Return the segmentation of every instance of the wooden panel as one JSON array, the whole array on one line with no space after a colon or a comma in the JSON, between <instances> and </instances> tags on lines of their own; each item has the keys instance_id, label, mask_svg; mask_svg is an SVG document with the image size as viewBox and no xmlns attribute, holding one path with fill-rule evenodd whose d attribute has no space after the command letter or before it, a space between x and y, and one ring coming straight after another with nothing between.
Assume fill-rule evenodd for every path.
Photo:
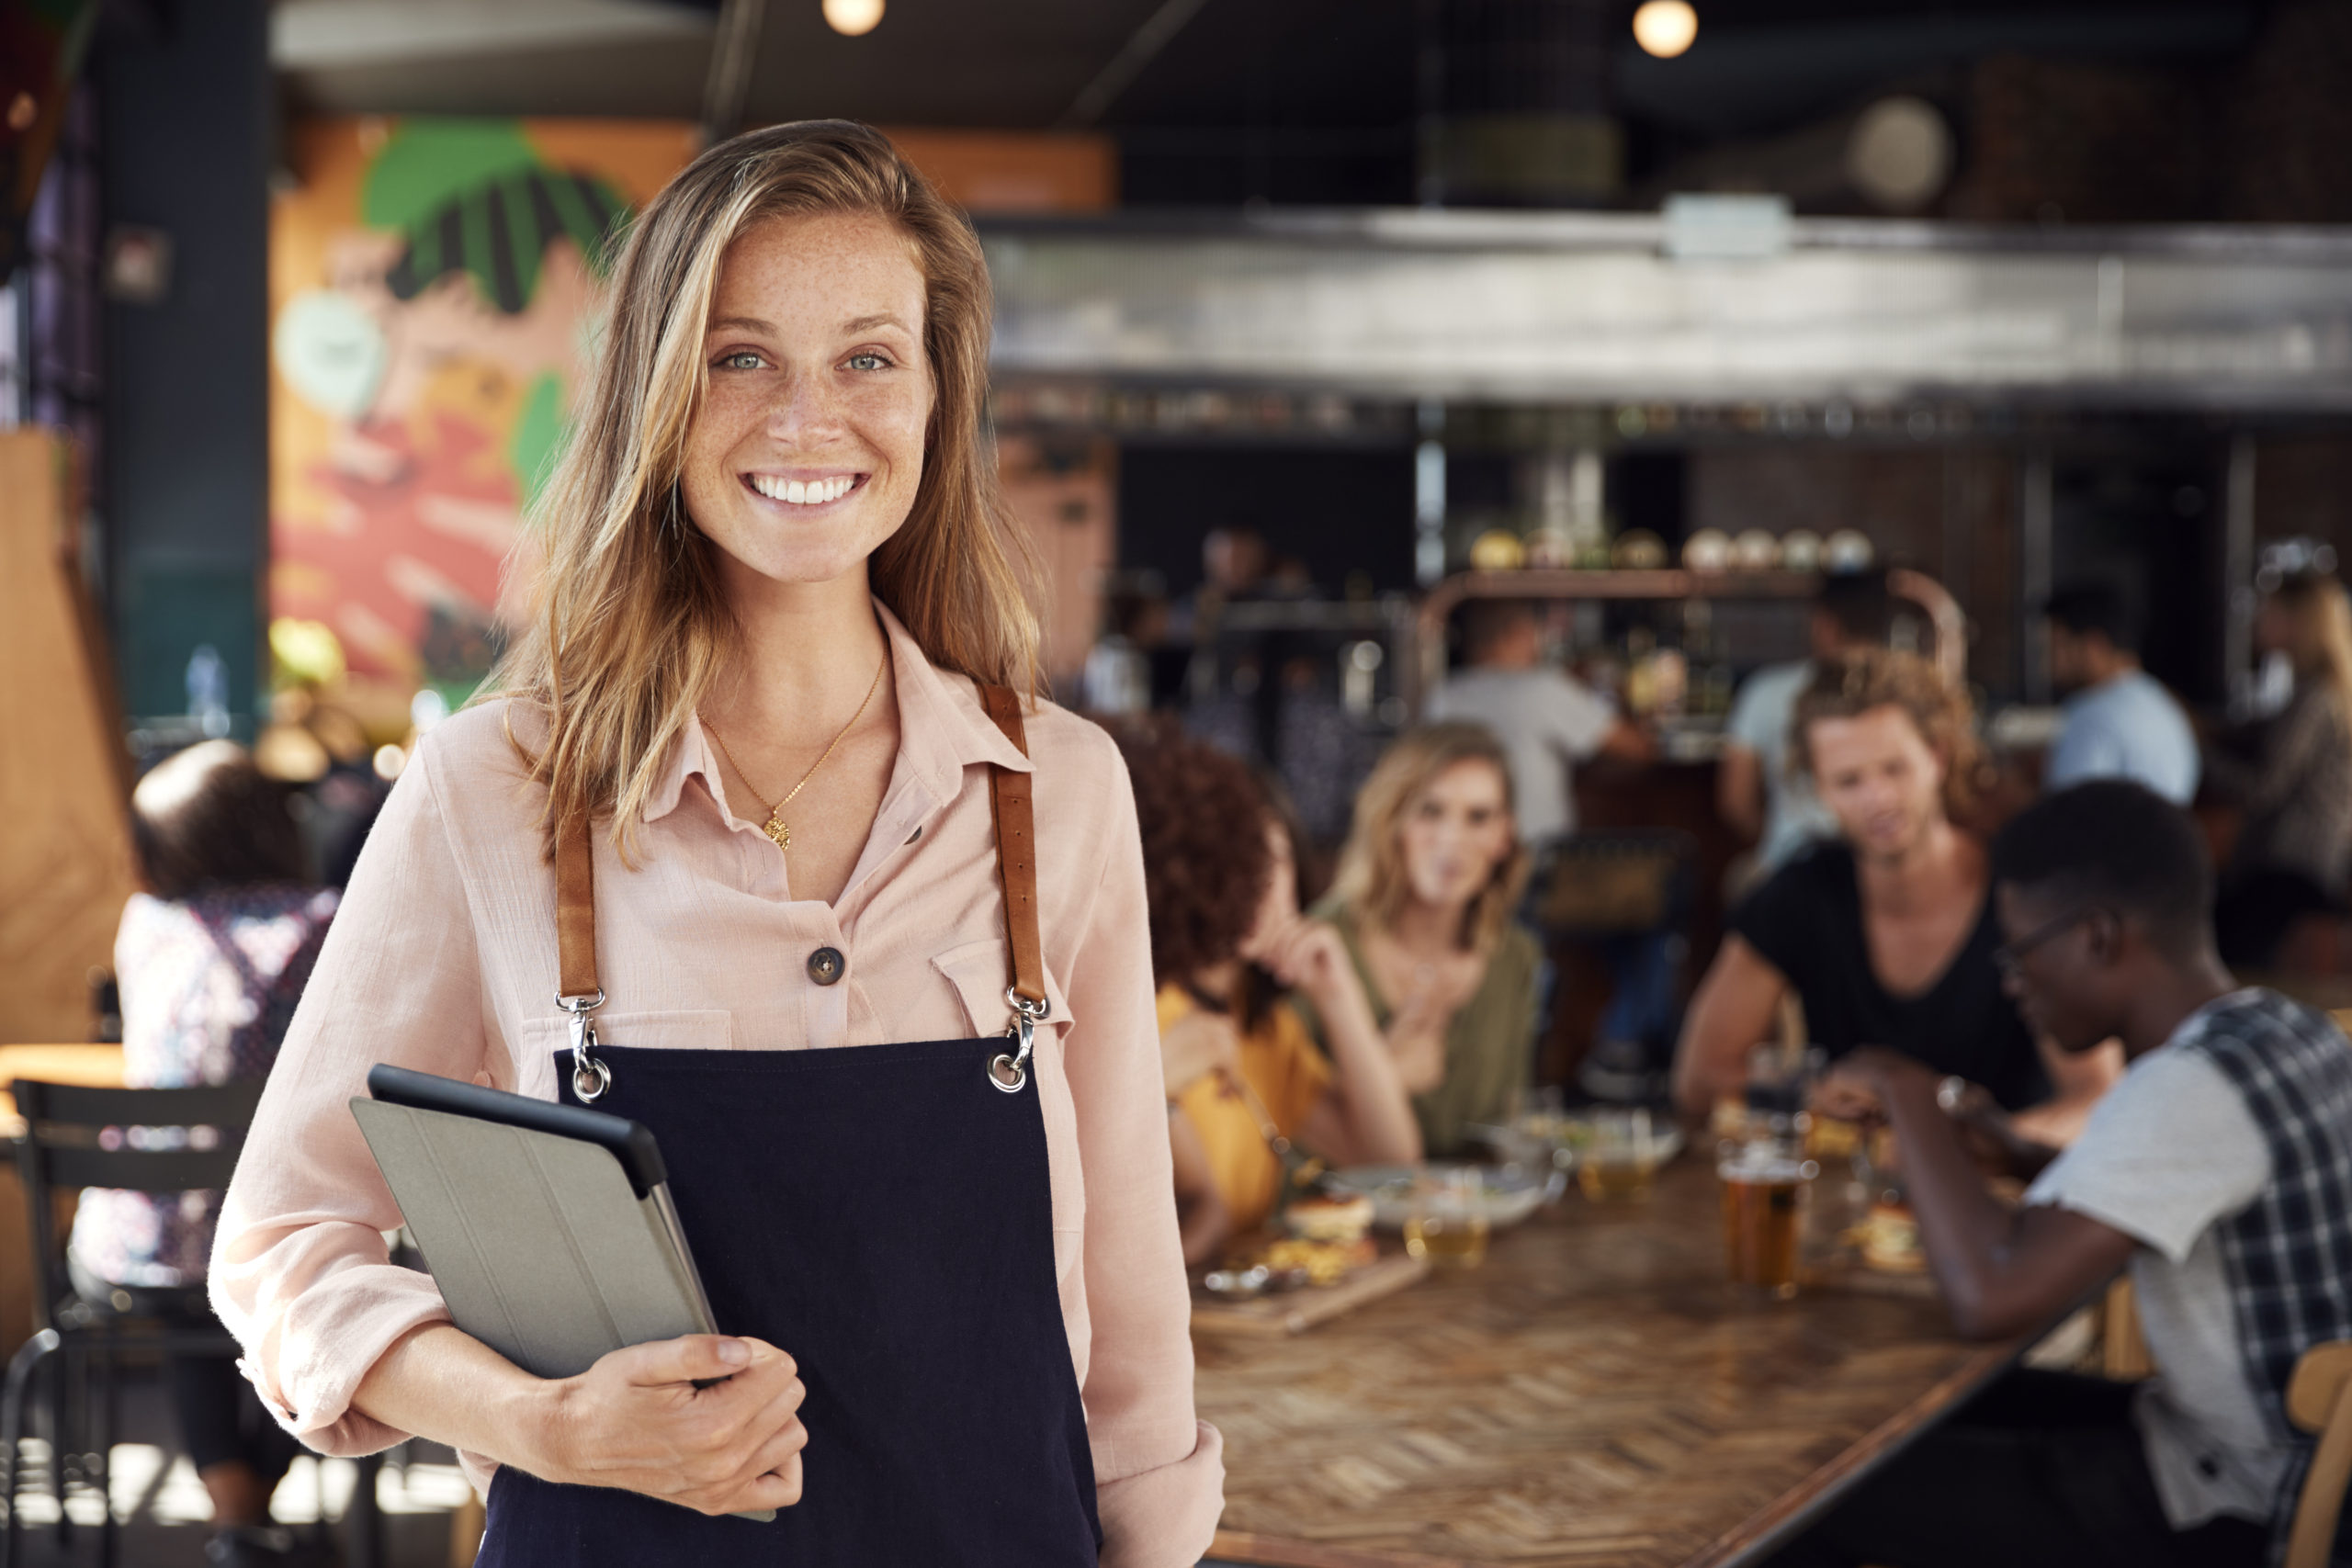
<instances>
[{"instance_id":1,"label":"wooden panel","mask_svg":"<svg viewBox=\"0 0 2352 1568\"><path fill-rule=\"evenodd\" d=\"M1100 211L1117 204L1117 151L1111 138L1092 134L996 131L892 127L885 132L947 199L972 212L989 213Z\"/></svg>"},{"instance_id":2,"label":"wooden panel","mask_svg":"<svg viewBox=\"0 0 2352 1568\"><path fill-rule=\"evenodd\" d=\"M92 1022L87 971L107 963L122 907L132 886L121 744L110 692L99 670L65 543L64 456L59 443L40 431L0 433L0 1042L86 1038Z\"/></svg>"},{"instance_id":3,"label":"wooden panel","mask_svg":"<svg viewBox=\"0 0 2352 1568\"><path fill-rule=\"evenodd\" d=\"M1712 1568L1745 1561L2015 1359L2022 1345L1970 1346L1952 1339L1940 1303L1899 1295L1821 1292L1787 1303L1755 1300L1724 1284L1714 1179L1705 1162L1688 1158L1665 1172L1648 1206L1594 1207L1576 1198L1496 1240L1483 1269L1446 1274L1295 1339L1196 1339L1198 1410L1227 1436L1227 1502L1215 1559L1310 1568Z\"/></svg>"}]
</instances>

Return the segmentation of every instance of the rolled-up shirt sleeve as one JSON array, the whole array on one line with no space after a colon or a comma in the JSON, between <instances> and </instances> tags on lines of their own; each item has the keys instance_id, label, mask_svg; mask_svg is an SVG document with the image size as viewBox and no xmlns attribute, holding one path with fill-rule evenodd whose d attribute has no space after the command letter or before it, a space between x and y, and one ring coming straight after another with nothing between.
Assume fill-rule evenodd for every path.
<instances>
[{"instance_id":1,"label":"rolled-up shirt sleeve","mask_svg":"<svg viewBox=\"0 0 2352 1568\"><path fill-rule=\"evenodd\" d=\"M1148 943L1144 873L1131 787L1121 766L1102 843L1103 872L1067 984L1075 1022L1065 1045L1086 1194L1083 1276L1091 1334L1083 1393L1097 1483L1104 1568L1190 1568L1209 1547L1223 1504L1222 1440L1215 1428L1194 1418L1188 1293L1178 1237Z\"/></svg>"},{"instance_id":2,"label":"rolled-up shirt sleeve","mask_svg":"<svg viewBox=\"0 0 2352 1568\"><path fill-rule=\"evenodd\" d=\"M408 1436L352 1409L352 1395L374 1363L404 1333L449 1314L430 1276L390 1263L384 1236L402 1221L348 1107L371 1066L383 1061L465 1080L475 1077L485 1057L483 992L473 923L435 792L429 746L400 778L371 832L273 1070L222 1209L208 1280L214 1310L243 1348L242 1366L276 1417L300 1439L322 1453L353 1455L382 1450Z\"/></svg>"}]
</instances>

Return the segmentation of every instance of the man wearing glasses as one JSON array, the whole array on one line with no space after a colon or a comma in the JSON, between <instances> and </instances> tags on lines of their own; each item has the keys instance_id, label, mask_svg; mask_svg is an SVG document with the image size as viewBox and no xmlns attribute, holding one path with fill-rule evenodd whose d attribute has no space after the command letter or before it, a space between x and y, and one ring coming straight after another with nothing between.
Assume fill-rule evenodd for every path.
<instances>
[{"instance_id":1,"label":"man wearing glasses","mask_svg":"<svg viewBox=\"0 0 2352 1568\"><path fill-rule=\"evenodd\" d=\"M2138 1385L2029 1370L2014 1372L1898 1459L1776 1560L1776 1568L1857 1564L2132 1564L2157 1568L2260 1563L2285 1537L2312 1450L2284 1419L2284 1391L2297 1359L2310 1347L2352 1335L2352 1044L2324 1015L2262 987L2240 988L2216 955L2211 922L2212 876L2201 838L2188 816L2137 784L2108 779L2060 791L2015 819L1992 848L2005 984L2038 1032L2073 1053L2120 1038L2130 1066L2064 1153L2006 1139L2004 1164L2032 1183L2017 1211L1990 1196L1962 1100L1931 1068L1880 1049L1854 1053L1838 1072L1880 1104L1894 1125L1928 1260L1963 1336L1998 1339L2043 1327L2128 1266L2157 1377Z\"/></svg>"}]
</instances>

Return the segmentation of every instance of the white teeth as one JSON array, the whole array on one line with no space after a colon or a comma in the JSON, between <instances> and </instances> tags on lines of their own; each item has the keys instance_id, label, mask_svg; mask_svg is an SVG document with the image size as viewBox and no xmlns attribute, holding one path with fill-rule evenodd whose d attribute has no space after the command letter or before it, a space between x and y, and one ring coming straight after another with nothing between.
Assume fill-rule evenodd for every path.
<instances>
[{"instance_id":1,"label":"white teeth","mask_svg":"<svg viewBox=\"0 0 2352 1568\"><path fill-rule=\"evenodd\" d=\"M749 477L753 489L764 497L795 505L814 505L830 503L846 494L855 484L854 476L840 476L811 481L792 480L765 475L754 474Z\"/></svg>"}]
</instances>

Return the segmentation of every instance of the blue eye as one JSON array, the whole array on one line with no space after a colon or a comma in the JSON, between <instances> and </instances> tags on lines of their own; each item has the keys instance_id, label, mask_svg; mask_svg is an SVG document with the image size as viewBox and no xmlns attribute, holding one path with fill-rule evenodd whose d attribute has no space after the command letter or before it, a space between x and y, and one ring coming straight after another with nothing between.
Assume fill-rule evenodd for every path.
<instances>
[{"instance_id":1,"label":"blue eye","mask_svg":"<svg viewBox=\"0 0 2352 1568\"><path fill-rule=\"evenodd\" d=\"M758 367L765 362L758 353L751 351L737 351L722 356L718 363L718 367L724 369L751 369Z\"/></svg>"},{"instance_id":2,"label":"blue eye","mask_svg":"<svg viewBox=\"0 0 2352 1568\"><path fill-rule=\"evenodd\" d=\"M858 370L880 370L888 367L888 363L882 355L871 352L865 352L852 355L848 361L849 367Z\"/></svg>"}]
</instances>

